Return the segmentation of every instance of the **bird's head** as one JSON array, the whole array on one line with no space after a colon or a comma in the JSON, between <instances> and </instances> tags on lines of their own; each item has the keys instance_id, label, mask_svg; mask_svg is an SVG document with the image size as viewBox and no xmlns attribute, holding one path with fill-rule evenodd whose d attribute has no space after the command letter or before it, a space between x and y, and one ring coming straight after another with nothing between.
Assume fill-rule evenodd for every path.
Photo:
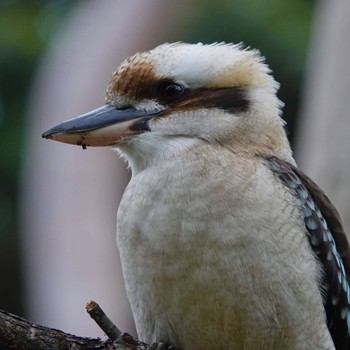
<instances>
[{"instance_id":1,"label":"bird's head","mask_svg":"<svg viewBox=\"0 0 350 350\"><path fill-rule=\"evenodd\" d=\"M44 138L82 146L114 146L124 154L131 164L147 162L156 157L166 157L199 143L204 143L222 146L238 152L250 152L287 158L291 156L280 116L281 103L276 96L278 85L270 74L270 70L257 51L244 49L239 45L219 43L211 45L177 43L161 45L152 50L137 54L125 60L113 74L108 87L104 106L51 128L43 134Z\"/></svg>"}]
</instances>

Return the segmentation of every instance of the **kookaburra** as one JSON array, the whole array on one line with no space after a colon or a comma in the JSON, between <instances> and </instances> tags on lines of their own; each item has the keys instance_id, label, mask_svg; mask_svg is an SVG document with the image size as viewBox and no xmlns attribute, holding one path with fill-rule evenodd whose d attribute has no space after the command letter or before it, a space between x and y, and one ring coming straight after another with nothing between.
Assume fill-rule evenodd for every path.
<instances>
[{"instance_id":1,"label":"kookaburra","mask_svg":"<svg viewBox=\"0 0 350 350\"><path fill-rule=\"evenodd\" d=\"M44 138L82 146L110 146L117 149L130 165L132 176L119 208L117 222L117 238L127 291L140 340L150 343L163 342L182 350L216 349L247 350L293 350L350 349L350 250L337 212L323 192L296 166L281 118L281 104L276 95L278 86L259 53L233 44L194 44L177 43L162 45L126 59L113 75L108 87L104 106L51 128L43 134Z\"/></svg>"}]
</instances>

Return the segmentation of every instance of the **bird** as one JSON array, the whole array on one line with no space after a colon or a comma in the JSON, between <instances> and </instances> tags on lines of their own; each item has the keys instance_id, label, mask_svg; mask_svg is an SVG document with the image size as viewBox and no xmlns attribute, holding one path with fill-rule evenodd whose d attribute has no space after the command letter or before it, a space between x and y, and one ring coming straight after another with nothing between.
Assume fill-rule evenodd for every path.
<instances>
[{"instance_id":1,"label":"bird","mask_svg":"<svg viewBox=\"0 0 350 350\"><path fill-rule=\"evenodd\" d=\"M111 76L103 106L85 114L56 125L42 134L44 138L80 146L111 146L126 160L131 170L131 179L124 193L117 215L117 240L126 287L139 339L150 344L165 344L180 350L208 349L331 350L350 350L350 249L338 212L321 189L297 167L287 136L282 114L283 103L276 97L279 86L260 51L229 43L193 44L177 42L163 44L151 50L137 53L126 59Z\"/></svg>"}]
</instances>

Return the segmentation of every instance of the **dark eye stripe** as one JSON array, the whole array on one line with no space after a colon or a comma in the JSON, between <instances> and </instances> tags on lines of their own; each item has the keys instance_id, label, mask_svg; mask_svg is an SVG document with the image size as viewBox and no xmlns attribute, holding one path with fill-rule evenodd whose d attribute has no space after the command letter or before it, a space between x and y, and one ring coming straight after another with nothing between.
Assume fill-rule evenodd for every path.
<instances>
[{"instance_id":1,"label":"dark eye stripe","mask_svg":"<svg viewBox=\"0 0 350 350\"><path fill-rule=\"evenodd\" d=\"M232 87L228 88L208 88L186 89L179 99L168 103L171 108L171 113L175 111L187 110L205 108L217 108L231 113L242 112L246 111L249 107L249 98L246 89L238 87Z\"/></svg>"},{"instance_id":2,"label":"dark eye stripe","mask_svg":"<svg viewBox=\"0 0 350 350\"><path fill-rule=\"evenodd\" d=\"M224 110L232 113L239 112L243 112L247 110L249 106L249 101L247 93L245 89L238 87L230 87L232 88L203 89L202 94L202 105L203 105L209 108L216 108Z\"/></svg>"}]
</instances>

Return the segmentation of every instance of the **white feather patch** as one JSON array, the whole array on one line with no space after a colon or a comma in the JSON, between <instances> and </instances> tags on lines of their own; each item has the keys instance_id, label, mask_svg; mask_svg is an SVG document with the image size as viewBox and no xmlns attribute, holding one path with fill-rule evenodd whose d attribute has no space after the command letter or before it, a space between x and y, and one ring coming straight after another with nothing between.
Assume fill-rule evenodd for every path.
<instances>
[{"instance_id":1,"label":"white feather patch","mask_svg":"<svg viewBox=\"0 0 350 350\"><path fill-rule=\"evenodd\" d=\"M128 163L134 176L147 167L154 165L158 162L165 159L171 159L171 157L175 157L182 153L187 151L198 143L200 140L192 137L163 135L155 132L141 134L135 137L129 142L118 144L117 151Z\"/></svg>"}]
</instances>

